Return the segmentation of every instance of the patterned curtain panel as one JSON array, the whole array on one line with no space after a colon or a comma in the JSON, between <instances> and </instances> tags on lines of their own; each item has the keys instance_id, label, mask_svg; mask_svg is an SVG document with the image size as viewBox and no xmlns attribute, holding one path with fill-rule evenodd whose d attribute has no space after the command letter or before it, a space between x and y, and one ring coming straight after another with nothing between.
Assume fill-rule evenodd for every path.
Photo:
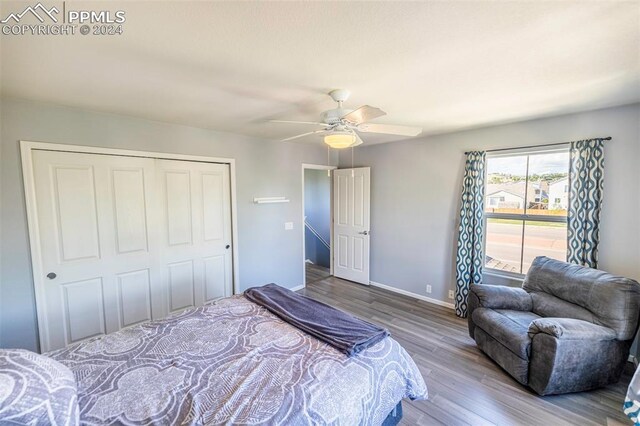
<instances>
[{"instance_id":1,"label":"patterned curtain panel","mask_svg":"<svg viewBox=\"0 0 640 426\"><path fill-rule=\"evenodd\" d=\"M470 283L480 283L482 279L482 273L484 262L484 246L483 241L484 229L484 222L483 218L484 206L485 152L479 151L467 152L463 183L461 201L459 233L457 244L456 269L456 286L455 299L456 315L463 318L467 316L467 301Z\"/></svg>"},{"instance_id":2,"label":"patterned curtain panel","mask_svg":"<svg viewBox=\"0 0 640 426\"><path fill-rule=\"evenodd\" d=\"M601 207L603 196L604 148L604 139L587 140L572 142L570 148L570 163L569 180L570 184L569 205L567 220L568 243L567 262L597 268L598 256L599 231Z\"/></svg>"},{"instance_id":3,"label":"patterned curtain panel","mask_svg":"<svg viewBox=\"0 0 640 426\"><path fill-rule=\"evenodd\" d=\"M637 369L628 387L627 392L623 406L623 411L631 420L636 426L640 425L640 369Z\"/></svg>"}]
</instances>

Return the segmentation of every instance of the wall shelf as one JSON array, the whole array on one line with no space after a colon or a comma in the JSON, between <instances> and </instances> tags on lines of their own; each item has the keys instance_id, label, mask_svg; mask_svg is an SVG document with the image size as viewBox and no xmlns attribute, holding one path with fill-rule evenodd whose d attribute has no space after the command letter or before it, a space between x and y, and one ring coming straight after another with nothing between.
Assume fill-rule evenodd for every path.
<instances>
[{"instance_id":1,"label":"wall shelf","mask_svg":"<svg viewBox=\"0 0 640 426\"><path fill-rule=\"evenodd\" d=\"M288 198L284 197L257 197L252 200L256 204L262 204L281 203L287 203L291 201Z\"/></svg>"}]
</instances>

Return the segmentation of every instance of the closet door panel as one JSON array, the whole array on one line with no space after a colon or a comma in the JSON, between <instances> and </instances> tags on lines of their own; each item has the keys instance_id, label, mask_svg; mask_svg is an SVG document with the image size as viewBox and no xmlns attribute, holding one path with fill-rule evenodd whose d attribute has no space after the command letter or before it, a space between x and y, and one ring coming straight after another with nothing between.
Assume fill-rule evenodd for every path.
<instances>
[{"instance_id":1,"label":"closet door panel","mask_svg":"<svg viewBox=\"0 0 640 426\"><path fill-rule=\"evenodd\" d=\"M111 173L115 219L116 247L118 254L122 254L148 250L147 219L147 214L145 202L144 168L132 169L112 168Z\"/></svg>"},{"instance_id":2,"label":"closet door panel","mask_svg":"<svg viewBox=\"0 0 640 426\"><path fill-rule=\"evenodd\" d=\"M46 352L78 341L118 330L123 326L123 310L139 304L139 289L129 290L130 280L123 281L118 278L134 271L147 270L153 268L153 256L148 247L148 214L147 193L151 187L144 182L153 180L155 163L151 159L50 151L33 151L33 166L41 263L43 274L36 282L37 302L39 306L39 328L41 335L41 349Z\"/></svg>"},{"instance_id":3,"label":"closet door panel","mask_svg":"<svg viewBox=\"0 0 640 426\"><path fill-rule=\"evenodd\" d=\"M172 160L156 160L156 168L158 192L161 202L158 210L164 215L162 219L166 225L159 228L163 230L161 241L162 262L164 266L163 280L166 288L166 310L172 312L192 306L199 306L207 302L232 294L232 282L230 196L229 165ZM180 228L180 234L173 231ZM172 196L172 191L180 194Z\"/></svg>"}]
</instances>

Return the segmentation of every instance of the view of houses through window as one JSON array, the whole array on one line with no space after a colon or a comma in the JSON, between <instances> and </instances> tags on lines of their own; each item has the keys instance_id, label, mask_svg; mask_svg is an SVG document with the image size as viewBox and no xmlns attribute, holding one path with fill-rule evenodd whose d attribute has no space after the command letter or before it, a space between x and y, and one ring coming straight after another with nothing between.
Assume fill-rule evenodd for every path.
<instances>
[{"instance_id":1,"label":"view of houses through window","mask_svg":"<svg viewBox=\"0 0 640 426\"><path fill-rule=\"evenodd\" d=\"M485 194L486 231L485 244L485 268L525 275L535 257L543 255L560 260L566 260L567 242L567 230L566 221L568 205L569 183L568 179L569 161L568 148L561 151L545 151L522 154L504 154L487 157L487 170Z\"/></svg>"}]
</instances>

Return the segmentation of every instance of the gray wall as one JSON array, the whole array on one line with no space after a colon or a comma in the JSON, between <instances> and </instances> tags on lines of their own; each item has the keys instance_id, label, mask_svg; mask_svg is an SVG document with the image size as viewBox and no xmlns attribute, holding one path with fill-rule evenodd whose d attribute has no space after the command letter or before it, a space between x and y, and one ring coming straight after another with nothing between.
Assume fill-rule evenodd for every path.
<instances>
[{"instance_id":1,"label":"gray wall","mask_svg":"<svg viewBox=\"0 0 640 426\"><path fill-rule=\"evenodd\" d=\"M371 280L421 295L448 302L448 290L455 288L455 249L461 180L464 164L464 152L473 149L484 150L568 141L596 137L612 136L613 140L605 142L605 191L601 227L600 267L608 271L640 280L640 118L640 104L516 123L416 139L407 141L356 148L355 160L357 166L371 166ZM496 277L487 276L484 281L499 284L518 284ZM341 154L341 167L351 167L350 153ZM426 293L426 284L431 284L433 288L431 295Z\"/></svg>"},{"instance_id":2,"label":"gray wall","mask_svg":"<svg viewBox=\"0 0 640 426\"><path fill-rule=\"evenodd\" d=\"M0 327L0 346L35 349L37 345L35 311L18 141L26 140L236 158L241 289L272 281L291 287L302 284L300 222L302 214L300 163L326 164L326 151L322 146L267 141L183 126L16 100L3 99L0 104ZM356 166L372 166L372 217L371 280L426 296L426 283L433 286L431 297L448 302L447 291L453 289L456 228L464 150L487 149L566 141L599 136L612 136L606 147L605 197L602 224L601 268L640 280L640 171L640 104L629 106L517 123L356 149ZM253 205L253 196L282 196L292 199L289 204ZM351 167L350 154L341 158L343 167ZM284 231L285 221L294 222L294 231Z\"/></svg>"},{"instance_id":3,"label":"gray wall","mask_svg":"<svg viewBox=\"0 0 640 426\"><path fill-rule=\"evenodd\" d=\"M0 290L1 298L0 313L1 347L20 347L35 350L37 346L35 306L18 140L25 140L233 158L237 166L237 198L239 237L240 289L273 281L289 288L303 284L301 263L303 249L300 231L302 212L301 163L326 164L326 150L322 146L262 140L207 130L128 117L6 99L1 102L0 201L2 207L0 221ZM286 196L292 200L286 204L255 205L252 201L255 196ZM285 231L284 222L294 222L293 231Z\"/></svg>"},{"instance_id":4,"label":"gray wall","mask_svg":"<svg viewBox=\"0 0 640 426\"><path fill-rule=\"evenodd\" d=\"M307 216L307 221L326 242L330 242L330 226L331 214L330 210L331 202L331 179L328 175L326 170L304 169L304 187L305 195L304 202L305 216ZM330 252L311 231L307 230L305 234L305 257L315 263L326 267L330 267Z\"/></svg>"}]
</instances>

